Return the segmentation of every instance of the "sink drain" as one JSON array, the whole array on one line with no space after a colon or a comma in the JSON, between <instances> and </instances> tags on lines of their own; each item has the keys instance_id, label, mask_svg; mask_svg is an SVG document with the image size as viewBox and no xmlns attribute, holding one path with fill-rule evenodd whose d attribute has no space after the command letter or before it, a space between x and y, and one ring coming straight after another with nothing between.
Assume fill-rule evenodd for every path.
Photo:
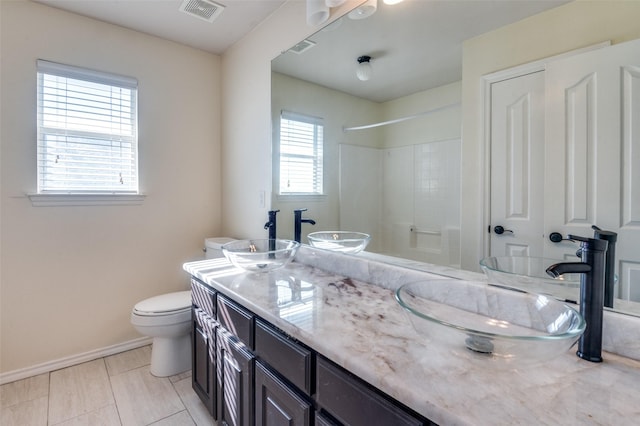
<instances>
[{"instance_id":1,"label":"sink drain","mask_svg":"<svg viewBox=\"0 0 640 426\"><path fill-rule=\"evenodd\" d=\"M493 352L494 346L492 342L492 339L487 337L474 335L469 335L465 340L466 347L470 350L479 353L486 354L490 354Z\"/></svg>"}]
</instances>

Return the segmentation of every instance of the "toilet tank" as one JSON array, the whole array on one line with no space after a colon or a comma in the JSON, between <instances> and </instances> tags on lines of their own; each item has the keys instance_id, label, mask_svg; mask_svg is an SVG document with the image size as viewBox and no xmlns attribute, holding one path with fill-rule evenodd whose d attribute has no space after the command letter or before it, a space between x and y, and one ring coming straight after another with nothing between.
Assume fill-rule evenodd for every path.
<instances>
[{"instance_id":1,"label":"toilet tank","mask_svg":"<svg viewBox=\"0 0 640 426\"><path fill-rule=\"evenodd\" d=\"M212 238L205 238L205 255L207 259L222 258L224 256L220 247L224 244L235 240L231 238L223 237L216 237Z\"/></svg>"}]
</instances>

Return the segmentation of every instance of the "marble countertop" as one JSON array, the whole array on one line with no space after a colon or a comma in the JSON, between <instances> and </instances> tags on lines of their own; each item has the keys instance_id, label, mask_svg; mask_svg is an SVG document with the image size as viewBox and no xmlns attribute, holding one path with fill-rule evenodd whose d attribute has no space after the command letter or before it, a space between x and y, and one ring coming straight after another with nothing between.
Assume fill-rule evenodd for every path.
<instances>
[{"instance_id":1,"label":"marble countertop","mask_svg":"<svg viewBox=\"0 0 640 426\"><path fill-rule=\"evenodd\" d=\"M223 258L188 263L183 266L186 271L230 297L300 341L436 423L445 425L518 424L567 425L636 425L640 418L640 362L609 353L604 353L604 363L592 363L579 359L573 350L541 366L504 370L486 369L451 355L441 348L430 345L416 333L394 297L393 291L400 283L427 277L443 279L443 276L343 256L334 257L305 247L298 255L295 262L285 268L265 274L248 274L236 269Z\"/></svg>"}]
</instances>

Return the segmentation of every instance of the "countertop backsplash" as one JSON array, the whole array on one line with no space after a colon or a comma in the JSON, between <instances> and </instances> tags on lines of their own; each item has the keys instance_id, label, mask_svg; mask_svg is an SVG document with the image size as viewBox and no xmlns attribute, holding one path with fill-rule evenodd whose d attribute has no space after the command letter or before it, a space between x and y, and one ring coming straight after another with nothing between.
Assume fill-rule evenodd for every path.
<instances>
[{"instance_id":1,"label":"countertop backsplash","mask_svg":"<svg viewBox=\"0 0 640 426\"><path fill-rule=\"evenodd\" d=\"M409 260L393 258L393 264L389 263L389 258L383 255L364 252L354 255L348 255L317 249L302 245L294 261L320 269L393 290L406 283L428 279L458 279L471 281L488 282L485 274L442 266L423 263ZM603 350L612 353L640 361L640 318L605 310L603 322Z\"/></svg>"}]
</instances>

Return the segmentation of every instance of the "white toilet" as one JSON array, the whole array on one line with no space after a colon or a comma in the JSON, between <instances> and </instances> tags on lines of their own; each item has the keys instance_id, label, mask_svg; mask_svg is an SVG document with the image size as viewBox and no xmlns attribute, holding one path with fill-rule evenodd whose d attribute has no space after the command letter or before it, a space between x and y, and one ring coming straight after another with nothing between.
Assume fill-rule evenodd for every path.
<instances>
[{"instance_id":1,"label":"white toilet","mask_svg":"<svg viewBox=\"0 0 640 426\"><path fill-rule=\"evenodd\" d=\"M191 318L191 291L182 291L162 295L143 300L135 305L131 314L131 323L140 334L153 337L151 363L150 371L154 376L163 377L174 375L191 369L191 344L190 340Z\"/></svg>"},{"instance_id":2,"label":"white toilet","mask_svg":"<svg viewBox=\"0 0 640 426\"><path fill-rule=\"evenodd\" d=\"M163 377L174 375L191 369L192 362L191 353L190 331L192 326L191 319L191 291L181 291L160 295L146 299L136 304L131 312L131 323L138 332L146 336L153 337L151 363L150 371L154 376ZM233 240L229 238L206 238L205 243L206 258L215 258L224 257L220 247L225 243Z\"/></svg>"}]
</instances>

